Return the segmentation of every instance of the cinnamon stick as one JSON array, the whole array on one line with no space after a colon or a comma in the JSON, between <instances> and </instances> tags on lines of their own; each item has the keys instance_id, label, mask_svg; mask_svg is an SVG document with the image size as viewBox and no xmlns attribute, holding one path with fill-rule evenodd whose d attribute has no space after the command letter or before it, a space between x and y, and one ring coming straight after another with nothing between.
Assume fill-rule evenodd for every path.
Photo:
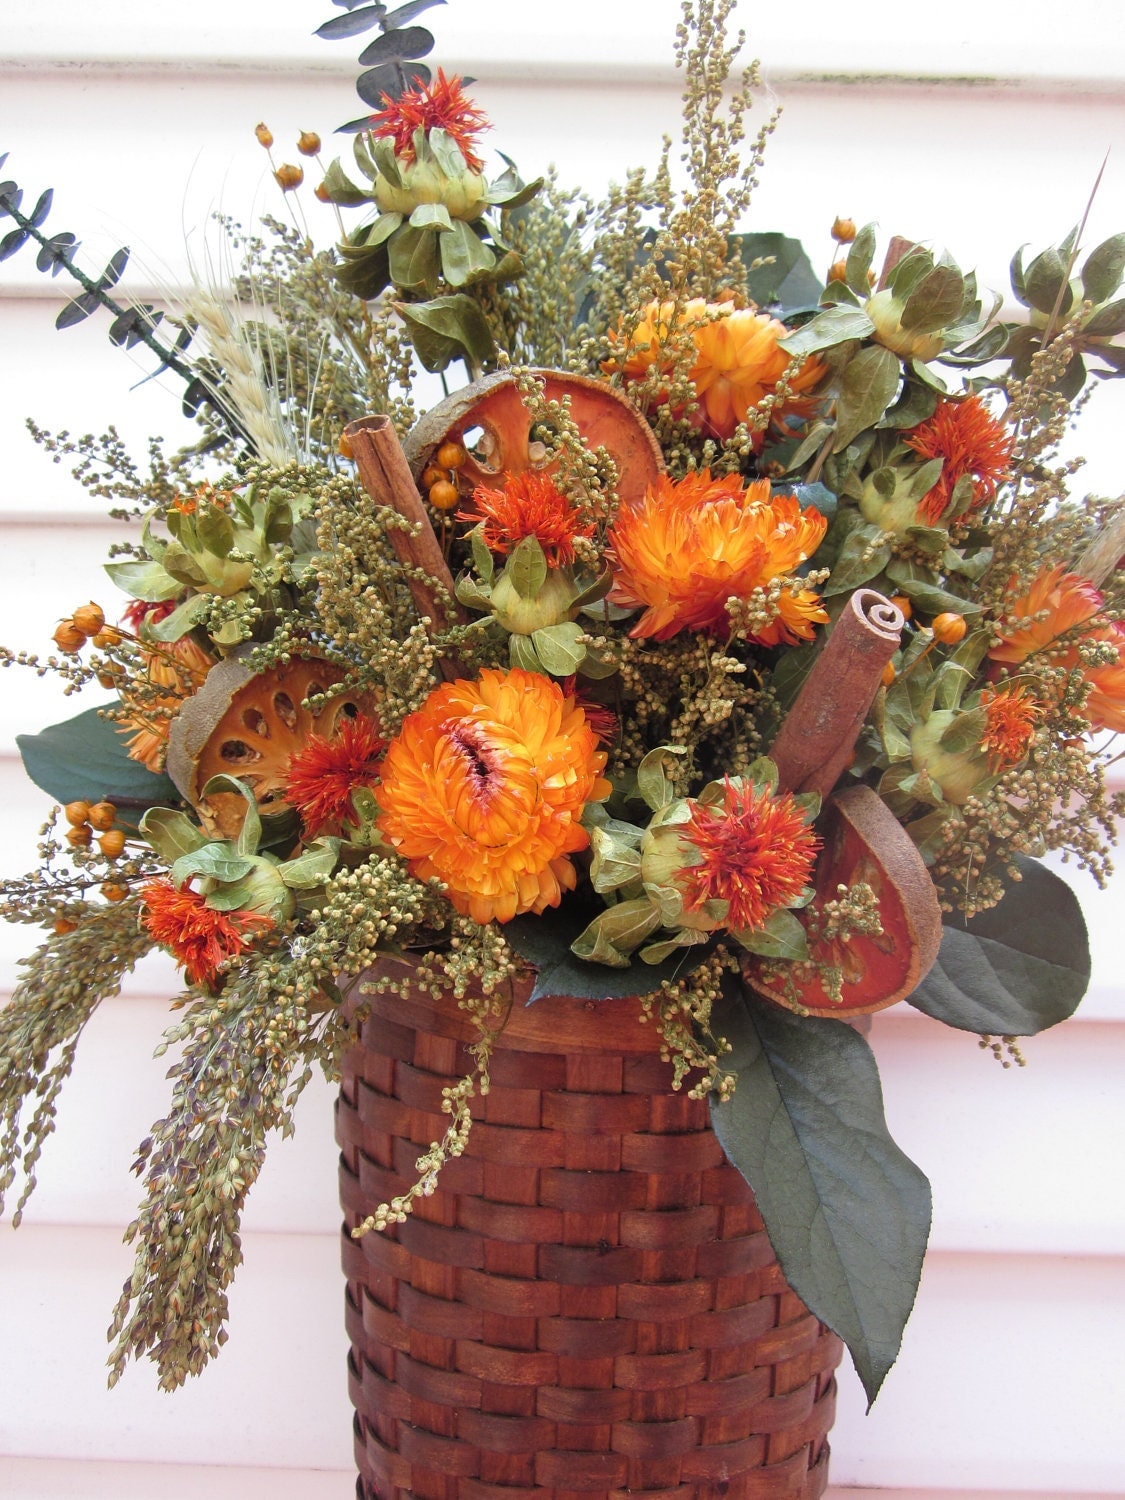
<instances>
[{"instance_id":1,"label":"cinnamon stick","mask_svg":"<svg viewBox=\"0 0 1125 1500\"><path fill-rule=\"evenodd\" d=\"M852 594L822 648L782 726L769 753L778 767L780 790L819 793L826 797L848 764L857 736L881 683L883 671L899 647L904 615L888 598L871 589L858 589Z\"/></svg>"},{"instance_id":2,"label":"cinnamon stick","mask_svg":"<svg viewBox=\"0 0 1125 1500\"><path fill-rule=\"evenodd\" d=\"M455 600L453 579L421 499L393 425L386 415L358 419L344 429L365 488L377 503L390 507L418 530L416 535L396 527L388 529L388 537L403 568L422 571L425 576L408 575L407 584L420 616L428 622L431 636L447 624L467 624L469 618ZM453 612L439 594L439 587L447 590Z\"/></svg>"}]
</instances>

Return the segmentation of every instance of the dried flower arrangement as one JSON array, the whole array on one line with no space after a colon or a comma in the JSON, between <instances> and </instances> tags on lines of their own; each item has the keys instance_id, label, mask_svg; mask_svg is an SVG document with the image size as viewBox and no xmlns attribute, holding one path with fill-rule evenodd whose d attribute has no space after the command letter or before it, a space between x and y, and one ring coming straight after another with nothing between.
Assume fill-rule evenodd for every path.
<instances>
[{"instance_id":1,"label":"dried flower arrangement","mask_svg":"<svg viewBox=\"0 0 1125 1500\"><path fill-rule=\"evenodd\" d=\"M321 33L346 37L379 23L358 89L369 112L351 125L357 182L334 160L315 196L366 215L327 251L276 221L259 237L224 226L244 259L230 301L204 286L171 313L115 300L125 252L87 277L70 232L48 234L49 192L27 212L15 182L0 182L0 260L35 242L41 267L80 282L62 328L107 308L114 342L146 345L183 382L202 440L140 476L114 439L43 442L71 454L136 532L106 569L132 601L116 624L90 603L60 622L53 658L4 653L0 660L113 690L116 700L21 742L28 774L63 807L46 825L37 869L4 887L3 915L46 932L0 1022L0 1201L23 1169L18 1221L85 1021L144 952L165 947L185 972L171 1106L138 1151L146 1197L130 1232L138 1258L114 1317L113 1381L132 1354L151 1356L167 1389L199 1370L221 1345L244 1198L315 1066L332 1075L372 992L447 995L476 1022L475 1071L447 1095L448 1130L418 1161L416 1185L372 1214L369 1231L399 1224L469 1138L474 1101L516 994L639 1005L755 1194L787 1276L806 1303L846 1340L871 1398L893 1362L917 1284L931 1216L927 1181L887 1134L874 1060L851 1019L902 999L1018 1058L1017 1039L1064 1019L1081 999L1090 965L1077 902L1036 857L1064 849L1102 879L1119 798L1106 789L1110 737L1125 728L1125 529L1120 501L1074 498L1058 441L1090 380L1123 374L1125 234L1084 251L1081 228L1011 271L1026 320L1005 323L949 257L836 220L837 257L822 280L792 239L740 231L773 119L746 146L753 66L724 105L731 0L686 3L676 54L685 73L684 190L675 189L669 152L597 203L548 181L484 176L484 117L458 80L419 64L433 40L414 20L426 4L345 8ZM460 365L468 381L418 416L416 374ZM277 165L279 190L298 193L304 169Z\"/></svg>"}]
</instances>

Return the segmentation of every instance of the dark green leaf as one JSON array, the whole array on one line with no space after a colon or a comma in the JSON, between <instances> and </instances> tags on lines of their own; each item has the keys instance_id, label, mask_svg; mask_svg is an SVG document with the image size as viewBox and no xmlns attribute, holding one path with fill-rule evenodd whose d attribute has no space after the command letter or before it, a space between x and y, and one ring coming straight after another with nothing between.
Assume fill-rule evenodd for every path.
<instances>
[{"instance_id":1,"label":"dark green leaf","mask_svg":"<svg viewBox=\"0 0 1125 1500\"><path fill-rule=\"evenodd\" d=\"M378 37L361 52L358 60L361 65L371 68L424 57L432 50L435 44L433 35L425 28L419 26L389 31Z\"/></svg>"},{"instance_id":2,"label":"dark green leaf","mask_svg":"<svg viewBox=\"0 0 1125 1500\"><path fill-rule=\"evenodd\" d=\"M924 614L935 615L945 612L952 612L970 616L980 612L982 607L980 603L965 599L942 588L937 581L937 575L914 561L895 559L886 565L886 575Z\"/></svg>"},{"instance_id":3,"label":"dark green leaf","mask_svg":"<svg viewBox=\"0 0 1125 1500\"><path fill-rule=\"evenodd\" d=\"M888 349L874 345L862 348L848 364L841 379L837 401L837 428L833 451L839 453L863 430L873 426L884 414L898 389L902 373L899 358Z\"/></svg>"},{"instance_id":4,"label":"dark green leaf","mask_svg":"<svg viewBox=\"0 0 1125 1500\"><path fill-rule=\"evenodd\" d=\"M1125 267L1125 233L1119 233L1097 246L1088 257L1082 269L1081 276L1084 294L1092 303L1099 304L1112 296L1120 284Z\"/></svg>"},{"instance_id":5,"label":"dark green leaf","mask_svg":"<svg viewBox=\"0 0 1125 1500\"><path fill-rule=\"evenodd\" d=\"M444 5L447 0L407 0L407 3L397 7L386 15L383 25L388 30L402 26L421 14L437 5Z\"/></svg>"},{"instance_id":6,"label":"dark green leaf","mask_svg":"<svg viewBox=\"0 0 1125 1500\"><path fill-rule=\"evenodd\" d=\"M390 275L395 285L404 289L424 288L435 291L439 268L438 233L428 229L417 229L407 223L388 240Z\"/></svg>"},{"instance_id":7,"label":"dark green leaf","mask_svg":"<svg viewBox=\"0 0 1125 1500\"><path fill-rule=\"evenodd\" d=\"M1025 289L1030 306L1041 312L1050 314L1053 310L1060 291L1065 286L1067 266L1056 248L1051 248L1037 256L1027 271ZM1065 317L1073 301L1073 296L1068 287L1060 308L1060 315Z\"/></svg>"},{"instance_id":8,"label":"dark green leaf","mask_svg":"<svg viewBox=\"0 0 1125 1500\"><path fill-rule=\"evenodd\" d=\"M0 261L4 261L15 254L29 238L29 232L22 228L16 228L5 235L0 242Z\"/></svg>"},{"instance_id":9,"label":"dark green leaf","mask_svg":"<svg viewBox=\"0 0 1125 1500\"><path fill-rule=\"evenodd\" d=\"M83 293L65 306L54 321L56 329L61 330L75 325L83 321L100 305L97 297L90 293ZM2 249L0 249L0 258L2 258Z\"/></svg>"},{"instance_id":10,"label":"dark green leaf","mask_svg":"<svg viewBox=\"0 0 1125 1500\"><path fill-rule=\"evenodd\" d=\"M776 232L742 234L732 238L739 248L741 261L747 269L747 288L750 298L760 307L776 307L781 314L799 307L815 306L821 289L820 281L814 272L800 241ZM750 269L756 259L770 262Z\"/></svg>"},{"instance_id":11,"label":"dark green leaf","mask_svg":"<svg viewBox=\"0 0 1125 1500\"><path fill-rule=\"evenodd\" d=\"M338 205L353 207L370 201L370 193L358 187L347 177L337 157L330 164L323 179L325 191L332 202Z\"/></svg>"},{"instance_id":12,"label":"dark green leaf","mask_svg":"<svg viewBox=\"0 0 1125 1500\"><path fill-rule=\"evenodd\" d=\"M111 721L100 718L97 709L91 709L34 735L17 735L17 742L27 774L36 785L61 804L83 799L92 803L107 799L121 799L143 809L161 802L179 802L179 794L169 778L154 773L128 757L125 738Z\"/></svg>"},{"instance_id":13,"label":"dark green leaf","mask_svg":"<svg viewBox=\"0 0 1125 1500\"><path fill-rule=\"evenodd\" d=\"M861 523L849 533L832 567L831 575L820 591L823 597L851 592L879 574L886 565L891 555L890 542L875 540L882 534L879 527Z\"/></svg>"},{"instance_id":14,"label":"dark green leaf","mask_svg":"<svg viewBox=\"0 0 1125 1500\"><path fill-rule=\"evenodd\" d=\"M966 298L964 279L959 271L950 266L938 265L916 285L906 300L900 318L902 328L916 333L935 332L957 322Z\"/></svg>"},{"instance_id":15,"label":"dark green leaf","mask_svg":"<svg viewBox=\"0 0 1125 1500\"><path fill-rule=\"evenodd\" d=\"M729 1159L751 1186L784 1275L808 1307L847 1343L870 1404L895 1360L915 1297L930 1225L930 1186L918 1168L898 1149L887 1131L877 1068L865 1040L849 1026L836 1020L799 1017L747 995L731 981L711 1023L734 1047L726 1063L739 1077L733 1098L724 1104L712 1097L712 1123Z\"/></svg>"},{"instance_id":16,"label":"dark green leaf","mask_svg":"<svg viewBox=\"0 0 1125 1500\"><path fill-rule=\"evenodd\" d=\"M849 249L846 261L846 283L856 295L866 298L869 294L870 288L867 274L873 259L876 243L875 224L866 224L857 234Z\"/></svg>"},{"instance_id":17,"label":"dark green leaf","mask_svg":"<svg viewBox=\"0 0 1125 1500\"><path fill-rule=\"evenodd\" d=\"M826 309L798 330L779 342L779 347L791 356L810 354L849 340L864 338L874 330L874 323L862 309L840 306Z\"/></svg>"},{"instance_id":18,"label":"dark green leaf","mask_svg":"<svg viewBox=\"0 0 1125 1500\"><path fill-rule=\"evenodd\" d=\"M876 426L882 429L904 430L912 428L932 416L937 404L937 393L927 386L908 379L904 385L897 401L886 412Z\"/></svg>"},{"instance_id":19,"label":"dark green leaf","mask_svg":"<svg viewBox=\"0 0 1125 1500\"><path fill-rule=\"evenodd\" d=\"M98 281L99 290L107 290L117 284L127 265L130 253L128 248L123 247L114 253Z\"/></svg>"},{"instance_id":20,"label":"dark green leaf","mask_svg":"<svg viewBox=\"0 0 1125 1500\"><path fill-rule=\"evenodd\" d=\"M398 67L392 62L364 71L356 80L356 90L361 100L376 109L383 108L383 95L396 99L402 93L402 83ZM408 70L409 76L408 87L421 83L428 86L432 74L425 63L415 62ZM344 131L367 129L370 124L370 117L365 117L339 128Z\"/></svg>"},{"instance_id":21,"label":"dark green leaf","mask_svg":"<svg viewBox=\"0 0 1125 1500\"><path fill-rule=\"evenodd\" d=\"M570 945L606 907L582 893L566 896L558 908L539 915L522 915L503 925L503 934L515 952L537 968L537 978L528 1003L555 995L596 1000L630 997L648 994L659 988L665 980L674 980L691 972L710 955L713 943L683 950L674 958L653 966L636 960L629 968L614 968L578 959L570 950Z\"/></svg>"},{"instance_id":22,"label":"dark green leaf","mask_svg":"<svg viewBox=\"0 0 1125 1500\"><path fill-rule=\"evenodd\" d=\"M1083 333L1087 335L1105 337L1115 335L1125 331L1125 298L1108 303L1094 312L1084 326Z\"/></svg>"},{"instance_id":23,"label":"dark green leaf","mask_svg":"<svg viewBox=\"0 0 1125 1500\"><path fill-rule=\"evenodd\" d=\"M947 918L937 962L909 999L910 1004L944 1023L970 1032L997 1035L1032 1035L1072 1015L1088 986L1091 965L1086 929L1078 898L1059 877L1036 861L1017 856L1023 880L1010 884L1000 904L958 925Z\"/></svg>"},{"instance_id":24,"label":"dark green leaf","mask_svg":"<svg viewBox=\"0 0 1125 1500\"><path fill-rule=\"evenodd\" d=\"M37 228L42 226L49 214L53 199L53 189L47 189L41 195L28 218L32 226Z\"/></svg>"},{"instance_id":25,"label":"dark green leaf","mask_svg":"<svg viewBox=\"0 0 1125 1500\"><path fill-rule=\"evenodd\" d=\"M487 321L478 304L465 293L433 299L429 302L403 305L401 313L419 357L425 368L432 371L441 371L454 359L468 357L479 365L491 358L495 350Z\"/></svg>"},{"instance_id":26,"label":"dark green leaf","mask_svg":"<svg viewBox=\"0 0 1125 1500\"><path fill-rule=\"evenodd\" d=\"M360 34L374 26L381 20L382 5L366 5L331 19L319 26L313 34L327 40L339 40Z\"/></svg>"},{"instance_id":27,"label":"dark green leaf","mask_svg":"<svg viewBox=\"0 0 1125 1500\"><path fill-rule=\"evenodd\" d=\"M477 274L490 272L495 266L495 256L465 221L456 219L451 226L451 232L441 235L440 248L442 271L446 281L452 286L462 286Z\"/></svg>"}]
</instances>

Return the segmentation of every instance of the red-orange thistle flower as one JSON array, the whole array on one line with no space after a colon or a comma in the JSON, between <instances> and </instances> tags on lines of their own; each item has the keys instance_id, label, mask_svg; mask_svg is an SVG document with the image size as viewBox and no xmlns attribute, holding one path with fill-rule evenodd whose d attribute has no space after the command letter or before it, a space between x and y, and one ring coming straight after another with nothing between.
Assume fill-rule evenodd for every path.
<instances>
[{"instance_id":1,"label":"red-orange thistle flower","mask_svg":"<svg viewBox=\"0 0 1125 1500\"><path fill-rule=\"evenodd\" d=\"M1024 685L1004 686L998 691L986 688L981 699L987 722L980 746L988 756L990 771L994 774L1017 765L1027 757L1043 707Z\"/></svg>"},{"instance_id":2,"label":"red-orange thistle flower","mask_svg":"<svg viewBox=\"0 0 1125 1500\"><path fill-rule=\"evenodd\" d=\"M690 330L695 358L690 374L699 405L696 421L708 435L726 440L776 388L791 361L778 342L790 332L781 322L753 308L739 309L725 303L706 303L701 297L687 301L676 320L674 303L651 304L630 338L620 365L628 381L642 379L654 363L670 370L672 363L668 347L679 329ZM783 426L783 416L807 417L815 403L806 393L818 383L826 368L822 361L810 356L789 382L790 397L772 415L773 424ZM757 446L764 442L764 432L757 435Z\"/></svg>"},{"instance_id":3,"label":"red-orange thistle flower","mask_svg":"<svg viewBox=\"0 0 1125 1500\"><path fill-rule=\"evenodd\" d=\"M1079 575L1068 573L1064 566L1042 570L1024 593L1011 596L1006 604L1005 621L998 641L989 651L992 660L1014 664L1022 663L1031 655L1047 647L1060 636L1092 618L1103 606L1103 596L1093 583Z\"/></svg>"},{"instance_id":4,"label":"red-orange thistle flower","mask_svg":"<svg viewBox=\"0 0 1125 1500\"><path fill-rule=\"evenodd\" d=\"M904 442L923 459L942 458L943 468L938 481L919 502L917 516L922 523L936 526L950 506L954 487L967 474L973 481L973 508L991 500L999 484L1008 474L1014 435L1011 429L991 415L977 394L963 401L940 400L932 416L905 434Z\"/></svg>"},{"instance_id":5,"label":"red-orange thistle flower","mask_svg":"<svg viewBox=\"0 0 1125 1500\"><path fill-rule=\"evenodd\" d=\"M183 967L190 983L213 986L221 970L253 942L256 936L272 927L271 919L254 912L219 912L208 906L204 896L186 885L179 890L167 876L148 881L141 891L144 908L141 921L156 942L169 949Z\"/></svg>"},{"instance_id":6,"label":"red-orange thistle flower","mask_svg":"<svg viewBox=\"0 0 1125 1500\"><path fill-rule=\"evenodd\" d=\"M825 533L827 520L811 506L802 512L794 495L771 496L768 480L755 481L745 488L736 473L714 480L706 469L674 482L664 476L638 501L622 506L609 536L616 576L610 600L625 607L647 606L631 635L665 641L684 628L724 632L728 629L727 602L731 597L743 599L779 578L793 577L796 568L816 550ZM813 639L814 625L828 620L812 590L783 588L777 602L778 616L753 639L766 646Z\"/></svg>"},{"instance_id":7,"label":"red-orange thistle flower","mask_svg":"<svg viewBox=\"0 0 1125 1500\"><path fill-rule=\"evenodd\" d=\"M441 685L405 723L385 755L379 800L384 812L377 825L419 879L441 879L455 908L478 922L506 921L518 914L557 905L564 889L573 889L577 877L568 855L587 846L590 837L579 821L586 803L608 797L611 787L599 774L607 761L581 708L566 698L558 684L536 672L484 670L477 682L463 680Z\"/></svg>"},{"instance_id":8,"label":"red-orange thistle flower","mask_svg":"<svg viewBox=\"0 0 1125 1500\"><path fill-rule=\"evenodd\" d=\"M723 803L714 805L692 802L690 820L683 828L682 837L702 855L701 863L683 867L677 879L688 910L700 909L708 901L719 899L730 903L724 925L736 932L761 928L775 911L792 905L808 886L820 841L806 822L802 811L790 793L773 794L767 789L757 790L750 782L737 787L728 780Z\"/></svg>"},{"instance_id":9,"label":"red-orange thistle flower","mask_svg":"<svg viewBox=\"0 0 1125 1500\"><path fill-rule=\"evenodd\" d=\"M415 160L414 133L420 125L428 132L434 128L441 128L456 142L471 170L480 172L484 161L476 154L477 136L492 126L484 112L472 104L463 91L459 75L448 79L441 68L433 85L426 85L415 79L417 87L406 91L396 100L385 94L381 97L384 108L372 116L370 128L373 136L393 138L395 154L409 163Z\"/></svg>"},{"instance_id":10,"label":"red-orange thistle flower","mask_svg":"<svg viewBox=\"0 0 1125 1500\"><path fill-rule=\"evenodd\" d=\"M379 780L381 761L386 745L375 724L363 715L341 718L332 739L312 734L301 749L289 758L286 776L285 800L300 813L305 836L313 839L323 834L338 834L345 822L356 822L351 795L353 788L374 786Z\"/></svg>"},{"instance_id":11,"label":"red-orange thistle flower","mask_svg":"<svg viewBox=\"0 0 1125 1500\"><path fill-rule=\"evenodd\" d=\"M594 523L583 519L572 503L558 488L548 475L534 471L522 471L506 476L501 490L478 485L473 494L470 509L459 512L457 519L471 524L483 522L483 540L490 551L506 555L527 537L532 536L539 542L549 567L569 566L575 562L574 538L593 536Z\"/></svg>"}]
</instances>

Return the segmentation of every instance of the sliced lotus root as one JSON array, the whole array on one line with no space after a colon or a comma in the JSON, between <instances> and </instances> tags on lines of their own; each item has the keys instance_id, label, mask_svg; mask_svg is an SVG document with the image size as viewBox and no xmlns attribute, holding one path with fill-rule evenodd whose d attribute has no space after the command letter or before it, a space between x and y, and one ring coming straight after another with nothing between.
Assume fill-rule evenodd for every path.
<instances>
[{"instance_id":1,"label":"sliced lotus root","mask_svg":"<svg viewBox=\"0 0 1125 1500\"><path fill-rule=\"evenodd\" d=\"M842 1000L836 1004L829 998L818 975L803 986L799 1001L815 1016L849 1017L878 1011L911 994L936 960L943 926L936 890L918 850L893 813L871 788L857 785L830 799L817 829L825 840L813 878L817 896L808 909L795 914L806 922L822 902L838 898L838 887L867 882L877 897L883 930L880 934L810 942L810 952L815 962L839 966L843 973ZM742 969L754 991L785 1004L785 992L761 958L746 956Z\"/></svg>"},{"instance_id":2,"label":"sliced lotus root","mask_svg":"<svg viewBox=\"0 0 1125 1500\"><path fill-rule=\"evenodd\" d=\"M244 799L234 792L202 797L202 789L212 777L222 772L239 778L252 792L262 813L282 811L285 807L284 790L289 759L313 734L331 739L341 716L371 711L371 706L361 694L339 696L314 713L303 701L341 682L342 670L317 659L299 659L254 676L241 661L233 657L212 668L199 692L187 701L171 724L166 771L184 797L195 807L207 832L221 838L235 838L243 820Z\"/></svg>"},{"instance_id":3,"label":"sliced lotus root","mask_svg":"<svg viewBox=\"0 0 1125 1500\"><path fill-rule=\"evenodd\" d=\"M440 445L454 441L466 449L466 459L454 476L463 500L467 500L478 485L496 488L505 474L535 469L550 472L554 462L542 441L532 432L532 419L512 375L501 371L459 390L424 415L407 436L403 447L417 483ZM619 473L618 492L623 500L639 499L664 469L660 447L651 429L623 395L603 382L586 376L546 370L533 371L543 382L547 400L559 401L570 396L570 412L591 452L602 445L614 460Z\"/></svg>"}]
</instances>

